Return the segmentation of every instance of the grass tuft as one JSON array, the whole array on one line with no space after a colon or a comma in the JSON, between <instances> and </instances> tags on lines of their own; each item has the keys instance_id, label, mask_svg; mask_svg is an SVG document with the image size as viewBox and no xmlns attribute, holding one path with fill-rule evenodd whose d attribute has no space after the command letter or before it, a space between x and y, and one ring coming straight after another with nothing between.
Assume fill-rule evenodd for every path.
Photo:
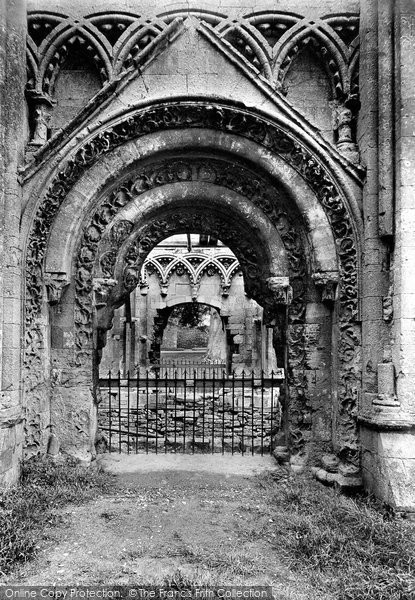
<instances>
[{"instance_id":1,"label":"grass tuft","mask_svg":"<svg viewBox=\"0 0 415 600\"><path fill-rule=\"evenodd\" d=\"M399 518L384 510L375 499L362 496L354 498L343 496L333 489L324 487L307 476L289 476L284 483L274 481L272 474L258 475L258 483L265 495L269 513L263 516L262 532L272 544L277 553L283 556L291 568L308 576L314 585L326 592L334 592L339 600L415 600L415 524Z\"/></svg>"},{"instance_id":2,"label":"grass tuft","mask_svg":"<svg viewBox=\"0 0 415 600\"><path fill-rule=\"evenodd\" d=\"M100 493L109 489L112 477L98 469L81 467L69 458L63 463L56 463L48 457L34 457L22 463L20 481L16 487L0 492L0 574L4 575L9 572L19 563L27 562L35 555L46 526L59 520L56 510L72 503L78 504L91 499Z\"/></svg>"}]
</instances>

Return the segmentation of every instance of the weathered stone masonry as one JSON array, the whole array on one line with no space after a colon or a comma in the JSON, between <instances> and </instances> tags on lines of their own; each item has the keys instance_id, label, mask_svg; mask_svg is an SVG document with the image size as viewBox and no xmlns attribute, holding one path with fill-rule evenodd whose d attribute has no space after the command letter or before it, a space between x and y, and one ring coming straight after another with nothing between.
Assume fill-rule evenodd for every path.
<instances>
[{"instance_id":1,"label":"weathered stone masonry","mask_svg":"<svg viewBox=\"0 0 415 600\"><path fill-rule=\"evenodd\" d=\"M0 115L2 156L0 179L1 201L2 394L0 408L0 473L6 484L16 479L25 426L25 454L45 452L53 434L61 450L88 462L95 456L98 362L115 311L138 284L144 259L156 244L175 233L197 233L217 236L235 253L241 266L246 293L263 307L264 324L274 330L279 364L288 375L281 392L283 437L278 442L289 446L292 464L334 469L340 486L364 485L391 504L406 510L415 510L415 415L413 341L413 180L413 60L415 9L412 0L346 0L335 6L322 0L310 6L291 0L276 11L260 1L248 9L241 5L225 10L213 0L202 10L194 3L182 7L158 1L149 9L132 0L120 9L115 0L98 9L93 4L56 2L51 10L48 0L5 3L0 42L2 111Z\"/></svg>"}]
</instances>

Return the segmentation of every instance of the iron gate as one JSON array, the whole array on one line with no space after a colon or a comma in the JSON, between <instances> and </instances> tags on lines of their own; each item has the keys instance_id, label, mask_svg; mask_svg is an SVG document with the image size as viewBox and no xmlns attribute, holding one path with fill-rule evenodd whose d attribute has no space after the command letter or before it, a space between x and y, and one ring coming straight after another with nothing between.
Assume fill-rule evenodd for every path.
<instances>
[{"instance_id":1,"label":"iron gate","mask_svg":"<svg viewBox=\"0 0 415 600\"><path fill-rule=\"evenodd\" d=\"M132 453L149 452L226 453L272 453L272 438L281 425L281 409L279 399L279 388L283 379L283 369L271 373L267 378L263 371L258 375L253 372L227 375L224 370L219 377L214 368L208 377L205 369L201 377L198 370L171 372L157 368L144 372L138 372L134 378L128 373L124 376L119 373L100 380L100 385L102 400L99 407L99 421L100 431L105 432L108 451Z\"/></svg>"}]
</instances>

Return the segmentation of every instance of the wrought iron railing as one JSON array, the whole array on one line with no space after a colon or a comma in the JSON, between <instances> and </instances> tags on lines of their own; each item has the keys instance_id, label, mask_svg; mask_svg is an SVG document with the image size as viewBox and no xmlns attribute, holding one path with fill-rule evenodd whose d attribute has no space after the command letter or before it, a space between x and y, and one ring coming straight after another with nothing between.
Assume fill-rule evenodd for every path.
<instances>
[{"instance_id":1,"label":"wrought iron railing","mask_svg":"<svg viewBox=\"0 0 415 600\"><path fill-rule=\"evenodd\" d=\"M214 369L210 377L205 371L201 377L196 369L171 372L161 370L147 371L144 377L139 371L135 376L108 373L108 377L99 380L102 400L99 407L99 425L106 438L108 452L189 452L213 453L220 452L260 454L272 452L273 438L281 427L281 408L279 400L279 389L283 379L282 369L267 376L263 371L227 375L224 369L219 377Z\"/></svg>"}]
</instances>

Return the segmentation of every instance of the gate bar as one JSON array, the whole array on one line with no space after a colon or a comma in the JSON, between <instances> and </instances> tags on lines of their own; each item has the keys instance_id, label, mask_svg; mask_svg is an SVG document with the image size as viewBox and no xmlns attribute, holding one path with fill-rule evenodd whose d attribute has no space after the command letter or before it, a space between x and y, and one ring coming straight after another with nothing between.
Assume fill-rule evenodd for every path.
<instances>
[{"instance_id":1,"label":"gate bar","mask_svg":"<svg viewBox=\"0 0 415 600\"><path fill-rule=\"evenodd\" d=\"M138 433L139 413L139 369L137 369L137 373L136 392L136 441L135 445L136 449L136 453L138 453Z\"/></svg>"},{"instance_id":2,"label":"gate bar","mask_svg":"<svg viewBox=\"0 0 415 600\"><path fill-rule=\"evenodd\" d=\"M187 381L186 380L186 367L184 370L184 391L183 420L183 453L185 453L186 439L186 403L187 399L186 388Z\"/></svg>"},{"instance_id":3,"label":"gate bar","mask_svg":"<svg viewBox=\"0 0 415 600\"><path fill-rule=\"evenodd\" d=\"M193 387L193 435L192 454L196 453L195 452L195 440L196 420L196 388L195 384L196 378L196 371L194 368L193 375L194 382Z\"/></svg>"},{"instance_id":4,"label":"gate bar","mask_svg":"<svg viewBox=\"0 0 415 600\"><path fill-rule=\"evenodd\" d=\"M130 451L130 373L128 369L127 374L127 426L127 452L129 455Z\"/></svg>"},{"instance_id":5,"label":"gate bar","mask_svg":"<svg viewBox=\"0 0 415 600\"><path fill-rule=\"evenodd\" d=\"M109 417L109 451L111 454L112 448L112 408L111 387L111 372L110 370L108 375L109 379L108 393Z\"/></svg>"},{"instance_id":6,"label":"gate bar","mask_svg":"<svg viewBox=\"0 0 415 600\"><path fill-rule=\"evenodd\" d=\"M149 374L147 370L146 375L146 444L145 442L146 450L146 454L148 454L149 448L149 418Z\"/></svg>"},{"instance_id":7,"label":"gate bar","mask_svg":"<svg viewBox=\"0 0 415 600\"><path fill-rule=\"evenodd\" d=\"M264 372L262 369L261 374L261 456L263 456L264 450L264 388L263 384L264 380Z\"/></svg>"},{"instance_id":8,"label":"gate bar","mask_svg":"<svg viewBox=\"0 0 415 600\"><path fill-rule=\"evenodd\" d=\"M121 374L119 369L118 374L118 397L119 421L119 430L118 434L119 438L119 451L121 454L121 447L122 449L121 442Z\"/></svg>"},{"instance_id":9,"label":"gate bar","mask_svg":"<svg viewBox=\"0 0 415 600\"><path fill-rule=\"evenodd\" d=\"M243 369L242 374L242 422L241 443L241 447L242 457L244 454L244 449L245 451L244 443L244 439L245 417L245 372Z\"/></svg>"},{"instance_id":10,"label":"gate bar","mask_svg":"<svg viewBox=\"0 0 415 600\"><path fill-rule=\"evenodd\" d=\"M167 369L165 372L165 437L164 448L165 454L167 453L168 437L168 386L167 373Z\"/></svg>"},{"instance_id":11,"label":"gate bar","mask_svg":"<svg viewBox=\"0 0 415 600\"><path fill-rule=\"evenodd\" d=\"M212 453L213 455L215 451L214 436L215 427L214 422L215 401L215 370L213 370L212 383Z\"/></svg>"},{"instance_id":12,"label":"gate bar","mask_svg":"<svg viewBox=\"0 0 415 600\"><path fill-rule=\"evenodd\" d=\"M251 429L251 454L253 457L254 453L254 388L255 384L254 373L252 370L251 377Z\"/></svg>"},{"instance_id":13,"label":"gate bar","mask_svg":"<svg viewBox=\"0 0 415 600\"><path fill-rule=\"evenodd\" d=\"M225 434L225 371L222 371L222 411L223 409L222 416L222 455L224 454Z\"/></svg>"}]
</instances>

